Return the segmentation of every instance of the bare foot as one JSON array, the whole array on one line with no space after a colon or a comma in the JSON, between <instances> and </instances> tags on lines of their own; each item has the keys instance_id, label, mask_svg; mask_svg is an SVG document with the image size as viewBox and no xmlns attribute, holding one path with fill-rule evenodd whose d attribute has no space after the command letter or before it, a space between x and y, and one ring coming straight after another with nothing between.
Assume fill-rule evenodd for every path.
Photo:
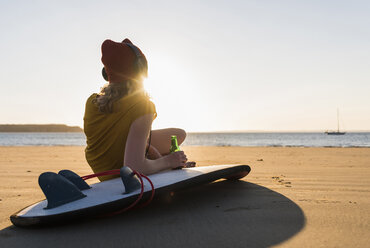
<instances>
[{"instance_id":1,"label":"bare foot","mask_svg":"<svg viewBox=\"0 0 370 248\"><path fill-rule=\"evenodd\" d=\"M186 166L173 168L173 170L181 169L184 168L188 168L195 167L196 166L196 162L186 162L185 165Z\"/></svg>"},{"instance_id":2,"label":"bare foot","mask_svg":"<svg viewBox=\"0 0 370 248\"><path fill-rule=\"evenodd\" d=\"M187 162L185 164L185 168L189 168L194 167L196 166L196 162L192 161Z\"/></svg>"}]
</instances>

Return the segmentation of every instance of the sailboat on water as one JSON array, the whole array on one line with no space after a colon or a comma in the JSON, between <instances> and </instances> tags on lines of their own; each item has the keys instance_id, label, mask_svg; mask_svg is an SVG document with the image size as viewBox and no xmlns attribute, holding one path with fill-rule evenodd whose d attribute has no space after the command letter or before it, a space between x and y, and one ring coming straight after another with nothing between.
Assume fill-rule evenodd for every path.
<instances>
[{"instance_id":1,"label":"sailboat on water","mask_svg":"<svg viewBox=\"0 0 370 248\"><path fill-rule=\"evenodd\" d=\"M341 132L339 128L339 111L337 108L337 131L326 131L325 133L328 135L343 135L347 132Z\"/></svg>"}]
</instances>

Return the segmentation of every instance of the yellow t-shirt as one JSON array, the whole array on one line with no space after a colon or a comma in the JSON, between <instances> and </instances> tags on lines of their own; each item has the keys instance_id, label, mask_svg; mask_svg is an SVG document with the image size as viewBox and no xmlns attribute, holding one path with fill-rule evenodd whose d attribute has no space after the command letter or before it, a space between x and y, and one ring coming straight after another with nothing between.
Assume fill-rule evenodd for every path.
<instances>
[{"instance_id":1,"label":"yellow t-shirt","mask_svg":"<svg viewBox=\"0 0 370 248\"><path fill-rule=\"evenodd\" d=\"M127 138L131 124L138 118L146 114L152 113L156 118L156 111L155 106L144 93L138 93L126 96L113 103L113 113L104 113L100 112L96 104L92 102L97 96L96 92L87 99L84 118L84 130L87 140L87 146L85 150L85 156L88 163L94 172L95 173L116 169L120 169L123 165L125 147ZM117 177L115 176L104 176L98 178L102 181Z\"/></svg>"}]
</instances>

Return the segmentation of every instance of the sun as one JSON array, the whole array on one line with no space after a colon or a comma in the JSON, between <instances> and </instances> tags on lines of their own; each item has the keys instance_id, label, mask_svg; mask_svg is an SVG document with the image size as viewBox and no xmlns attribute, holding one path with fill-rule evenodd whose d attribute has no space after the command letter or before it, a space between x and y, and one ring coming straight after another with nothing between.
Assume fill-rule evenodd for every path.
<instances>
[{"instance_id":1,"label":"sun","mask_svg":"<svg viewBox=\"0 0 370 248\"><path fill-rule=\"evenodd\" d=\"M153 122L153 128L182 127L186 128L186 124L184 116L186 111L187 110L196 108L195 103L187 98L192 95L194 81L191 77L191 73L184 73L186 71L180 62L171 56L149 54L147 57L149 66L148 71L148 78L145 79L144 84L145 89L150 96L156 107L158 115L157 119Z\"/></svg>"}]
</instances>

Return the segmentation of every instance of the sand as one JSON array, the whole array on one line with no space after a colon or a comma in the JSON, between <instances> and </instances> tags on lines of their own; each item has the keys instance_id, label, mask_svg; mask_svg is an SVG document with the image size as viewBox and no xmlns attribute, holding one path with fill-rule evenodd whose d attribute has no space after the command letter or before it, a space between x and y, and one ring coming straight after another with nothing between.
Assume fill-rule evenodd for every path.
<instances>
[{"instance_id":1,"label":"sand","mask_svg":"<svg viewBox=\"0 0 370 248\"><path fill-rule=\"evenodd\" d=\"M61 169L71 169L81 175L88 175L91 171L84 159L83 147L0 147L0 247L243 247L370 247L370 148L301 148L183 147L188 156L202 166L214 164L249 164L252 169L251 173L241 181L234 182L221 180L211 184L176 193L172 196L155 200L150 206L114 217L88 220L73 224L39 229L24 229L12 226L9 216L20 209L43 198L42 193L37 184L38 175L45 171L57 171Z\"/></svg>"}]
</instances>

